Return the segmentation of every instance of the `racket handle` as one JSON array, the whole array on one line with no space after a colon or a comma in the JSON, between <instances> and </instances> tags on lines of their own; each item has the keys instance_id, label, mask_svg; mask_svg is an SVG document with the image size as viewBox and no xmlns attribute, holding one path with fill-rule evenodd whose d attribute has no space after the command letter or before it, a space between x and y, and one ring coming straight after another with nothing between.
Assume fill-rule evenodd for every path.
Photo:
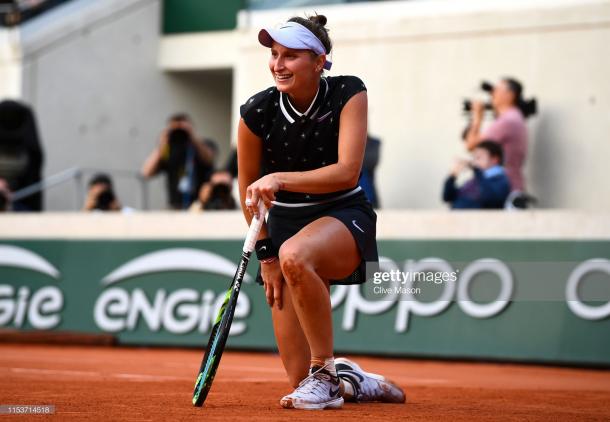
<instances>
[{"instance_id":1,"label":"racket handle","mask_svg":"<svg viewBox=\"0 0 610 422\"><path fill-rule=\"evenodd\" d=\"M265 220L266 209L263 201L259 201L258 208L259 206L259 217L254 216L251 222L244 244L243 248L243 252L250 253L254 250L257 239L261 229L262 225Z\"/></svg>"}]
</instances>

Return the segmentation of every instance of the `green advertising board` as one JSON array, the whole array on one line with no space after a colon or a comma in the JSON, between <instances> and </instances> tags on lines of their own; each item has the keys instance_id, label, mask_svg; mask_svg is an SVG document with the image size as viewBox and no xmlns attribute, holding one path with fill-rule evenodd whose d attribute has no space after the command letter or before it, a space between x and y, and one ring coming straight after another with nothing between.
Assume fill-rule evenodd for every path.
<instances>
[{"instance_id":1,"label":"green advertising board","mask_svg":"<svg viewBox=\"0 0 610 422\"><path fill-rule=\"evenodd\" d=\"M380 272L363 286L335 286L332 291L335 343L338 351L403 356L498 359L602 365L610 365L610 241L595 241L381 240L378 245L382 256ZM204 346L217 310L234 273L242 244L236 240L174 241L125 240L2 240L0 244L0 327L28 330L49 330L113 334L121 344ZM275 347L269 310L261 287L253 283L258 264L254 260L248 269L249 278L243 285L227 347L270 350ZM446 279L400 280L400 275L410 274L450 274Z\"/></svg>"}]
</instances>

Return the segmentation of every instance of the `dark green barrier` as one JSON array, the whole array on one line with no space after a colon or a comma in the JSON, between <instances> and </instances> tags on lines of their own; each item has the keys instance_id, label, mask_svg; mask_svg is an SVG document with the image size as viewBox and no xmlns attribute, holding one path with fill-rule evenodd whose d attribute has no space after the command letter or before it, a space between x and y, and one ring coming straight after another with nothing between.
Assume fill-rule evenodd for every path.
<instances>
[{"instance_id":1,"label":"dark green barrier","mask_svg":"<svg viewBox=\"0 0 610 422\"><path fill-rule=\"evenodd\" d=\"M237 22L237 13L243 6L243 0L237 0L209 1L204 0L163 0L163 34L170 34L224 30L231 30L236 28Z\"/></svg>"},{"instance_id":2,"label":"dark green barrier","mask_svg":"<svg viewBox=\"0 0 610 422\"><path fill-rule=\"evenodd\" d=\"M385 301L373 289L388 286L370 281L363 287L339 287L333 289L336 348L343 351L381 354L504 359L610 365L610 304L600 298L583 299L583 289L592 284L608 285L610 242L564 241L379 241L380 252L385 258L381 269L406 271L423 267L428 257L441 258L433 264L457 273L457 281L427 286L421 294L409 299L401 295ZM241 247L241 241L6 241L0 242L0 326L24 330L41 329L115 334L122 344L204 345L218 306L234 272ZM269 311L261 288L253 283L244 283L228 346L273 350L274 342ZM502 285L511 285L511 302L503 304L498 298ZM570 279L579 295L570 305L566 300L566 287ZM254 261L247 272L253 277L257 266ZM498 261L478 261L482 258L493 258ZM446 302L438 299L447 293Z\"/></svg>"}]
</instances>

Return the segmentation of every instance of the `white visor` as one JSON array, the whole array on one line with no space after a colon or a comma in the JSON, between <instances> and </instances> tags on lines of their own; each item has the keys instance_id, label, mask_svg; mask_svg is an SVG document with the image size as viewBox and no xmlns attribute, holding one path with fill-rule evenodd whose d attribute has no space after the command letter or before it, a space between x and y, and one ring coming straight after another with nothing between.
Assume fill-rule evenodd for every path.
<instances>
[{"instance_id":1,"label":"white visor","mask_svg":"<svg viewBox=\"0 0 610 422\"><path fill-rule=\"evenodd\" d=\"M266 47L272 47L274 41L288 48L295 49L301 49L310 50L319 55L326 55L325 49L321 41L307 28L300 24L295 22L287 22L276 28L267 28L259 30L258 39L261 44ZM331 70L332 63L327 58L324 64L324 69Z\"/></svg>"}]
</instances>

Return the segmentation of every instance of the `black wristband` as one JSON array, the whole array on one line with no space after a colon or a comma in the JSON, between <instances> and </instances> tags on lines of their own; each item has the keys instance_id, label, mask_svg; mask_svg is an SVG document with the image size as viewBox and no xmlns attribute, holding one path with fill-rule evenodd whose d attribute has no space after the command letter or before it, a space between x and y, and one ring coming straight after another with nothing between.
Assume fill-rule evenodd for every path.
<instances>
[{"instance_id":1,"label":"black wristband","mask_svg":"<svg viewBox=\"0 0 610 422\"><path fill-rule=\"evenodd\" d=\"M261 239L256 242L255 246L255 250L257 257L259 261L275 257L277 257L277 252L272 243L271 238L264 238L266 239Z\"/></svg>"}]
</instances>

